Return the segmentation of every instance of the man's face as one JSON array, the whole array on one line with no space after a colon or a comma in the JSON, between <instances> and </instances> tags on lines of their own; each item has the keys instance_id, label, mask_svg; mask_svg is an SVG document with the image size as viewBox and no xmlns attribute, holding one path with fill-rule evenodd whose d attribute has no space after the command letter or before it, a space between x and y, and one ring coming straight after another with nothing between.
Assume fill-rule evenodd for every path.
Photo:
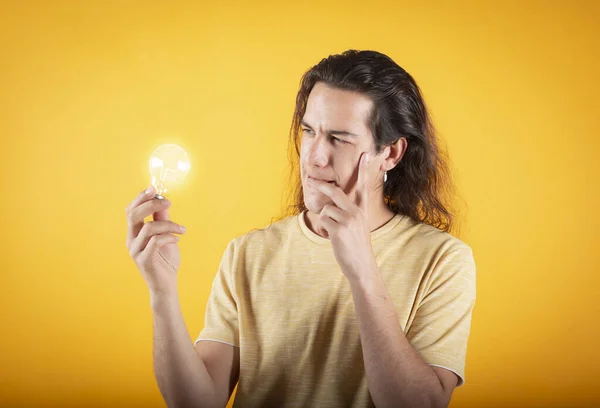
<instances>
[{"instance_id":1,"label":"man's face","mask_svg":"<svg viewBox=\"0 0 600 408\"><path fill-rule=\"evenodd\" d=\"M351 200L355 201L355 189L357 181L359 160L362 152L373 152L373 137L367 123L373 104L368 97L358 93L329 87L319 81L313 88L307 101L306 111L302 121L302 133L300 159L300 165L305 205L312 213L319 213L325 204L332 203L330 198L306 183L309 177L329 181L344 190ZM375 167L376 160L371 156L372 167ZM373 180L371 174L368 180Z\"/></svg>"}]
</instances>

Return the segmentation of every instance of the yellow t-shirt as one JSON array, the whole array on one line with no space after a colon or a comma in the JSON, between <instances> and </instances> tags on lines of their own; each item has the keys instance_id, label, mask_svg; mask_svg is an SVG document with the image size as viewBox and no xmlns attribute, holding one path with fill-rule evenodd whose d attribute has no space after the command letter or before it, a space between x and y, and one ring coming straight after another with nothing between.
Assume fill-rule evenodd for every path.
<instances>
[{"instance_id":1,"label":"yellow t-shirt","mask_svg":"<svg viewBox=\"0 0 600 408\"><path fill-rule=\"evenodd\" d=\"M368 392L360 339L350 287L334 256L330 240L313 233L306 225L304 213L274 223L268 227L252 231L229 242L214 280L206 311L205 324L196 341L209 340L227 343L240 348L240 374L234 407L372 407L373 403ZM475 265L471 248L460 240L429 225L418 223L406 216L395 215L390 221L370 234L377 263L398 316L400 326L410 343L428 364L446 368L459 375L459 385L463 385L467 343L476 294Z\"/></svg>"}]
</instances>

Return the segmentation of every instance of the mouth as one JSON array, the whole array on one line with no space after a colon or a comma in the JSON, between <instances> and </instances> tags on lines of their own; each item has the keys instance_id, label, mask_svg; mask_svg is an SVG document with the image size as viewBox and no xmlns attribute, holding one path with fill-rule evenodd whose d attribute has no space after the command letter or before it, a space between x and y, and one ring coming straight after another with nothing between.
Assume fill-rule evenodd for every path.
<instances>
[{"instance_id":1,"label":"mouth","mask_svg":"<svg viewBox=\"0 0 600 408\"><path fill-rule=\"evenodd\" d=\"M308 176L307 179L310 179L318 181L325 182L329 184L336 185L335 180L330 180L320 179Z\"/></svg>"}]
</instances>

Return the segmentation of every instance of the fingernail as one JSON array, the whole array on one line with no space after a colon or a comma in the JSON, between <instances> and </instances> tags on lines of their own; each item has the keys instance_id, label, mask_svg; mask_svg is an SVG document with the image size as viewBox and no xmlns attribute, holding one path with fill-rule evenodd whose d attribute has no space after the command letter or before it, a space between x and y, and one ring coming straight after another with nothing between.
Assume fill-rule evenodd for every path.
<instances>
[{"instance_id":1,"label":"fingernail","mask_svg":"<svg viewBox=\"0 0 600 408\"><path fill-rule=\"evenodd\" d=\"M179 228L179 229L181 232L185 232L186 230L186 228L185 227L180 225Z\"/></svg>"},{"instance_id":2,"label":"fingernail","mask_svg":"<svg viewBox=\"0 0 600 408\"><path fill-rule=\"evenodd\" d=\"M153 187L151 186L149 187L145 190L145 194L148 195L150 195L153 191Z\"/></svg>"}]
</instances>

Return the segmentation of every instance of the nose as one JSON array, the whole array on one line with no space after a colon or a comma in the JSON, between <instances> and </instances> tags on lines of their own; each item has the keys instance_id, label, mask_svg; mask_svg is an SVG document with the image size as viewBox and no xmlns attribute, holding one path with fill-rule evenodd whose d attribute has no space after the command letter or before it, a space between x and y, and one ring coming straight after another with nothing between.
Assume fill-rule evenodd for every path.
<instances>
[{"instance_id":1,"label":"nose","mask_svg":"<svg viewBox=\"0 0 600 408\"><path fill-rule=\"evenodd\" d=\"M329 151L326 140L324 135L318 133L311 142L310 146L307 153L308 153L307 161L310 166L323 167L327 165L329 158Z\"/></svg>"}]
</instances>

